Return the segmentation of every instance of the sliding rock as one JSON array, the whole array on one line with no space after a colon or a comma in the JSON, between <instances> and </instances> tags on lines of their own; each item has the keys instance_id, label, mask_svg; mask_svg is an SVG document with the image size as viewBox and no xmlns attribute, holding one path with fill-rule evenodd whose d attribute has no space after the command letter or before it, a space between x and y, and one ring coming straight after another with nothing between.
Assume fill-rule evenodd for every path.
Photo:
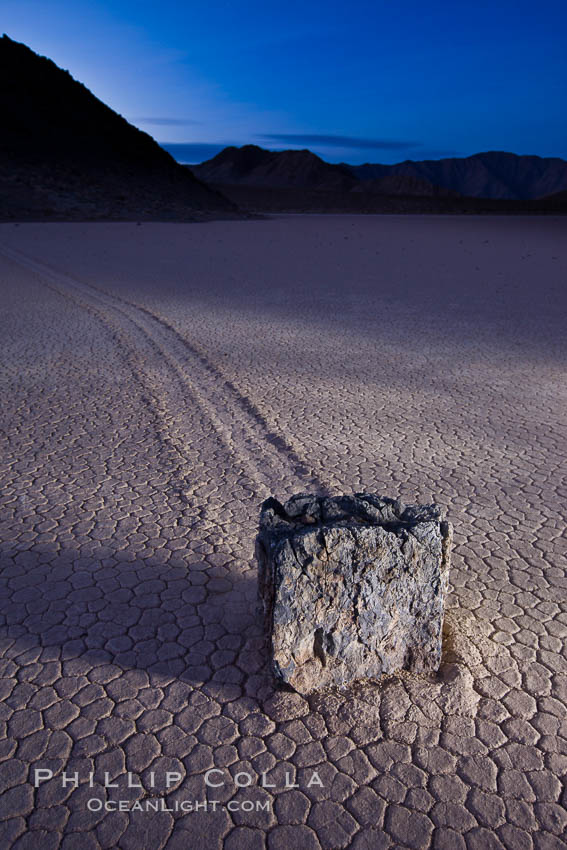
<instances>
[{"instance_id":1,"label":"sliding rock","mask_svg":"<svg viewBox=\"0 0 567 850\"><path fill-rule=\"evenodd\" d=\"M360 678L373 678L403 669L419 672L436 672L440 663L444 603L448 582L452 529L436 505L404 505L398 501L366 494L328 498L302 494L293 497L284 504L269 498L262 506L256 549L259 571L259 592L269 636L272 669L277 679L304 694L330 685L341 686Z\"/></svg>"}]
</instances>

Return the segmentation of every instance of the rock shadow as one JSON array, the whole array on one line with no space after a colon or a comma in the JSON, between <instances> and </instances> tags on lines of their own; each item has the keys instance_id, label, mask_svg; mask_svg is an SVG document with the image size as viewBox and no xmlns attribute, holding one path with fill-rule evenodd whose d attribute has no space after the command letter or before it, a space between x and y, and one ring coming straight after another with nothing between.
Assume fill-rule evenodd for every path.
<instances>
[{"instance_id":1,"label":"rock shadow","mask_svg":"<svg viewBox=\"0 0 567 850\"><path fill-rule=\"evenodd\" d=\"M111 539L108 546L83 545L80 552L48 546L25 549L4 544L0 556L0 635L5 657L24 665L58 660L71 671L113 665L121 670L144 669L156 683L178 680L196 688L211 688L221 702L246 695L256 701L266 699L274 690L267 668L267 655L261 616L257 611L255 567L244 569L227 555L222 565L188 553L185 565L181 565L178 551L174 567L156 556L138 560L113 550ZM198 541L191 540L191 549L198 549Z\"/></svg>"}]
</instances>

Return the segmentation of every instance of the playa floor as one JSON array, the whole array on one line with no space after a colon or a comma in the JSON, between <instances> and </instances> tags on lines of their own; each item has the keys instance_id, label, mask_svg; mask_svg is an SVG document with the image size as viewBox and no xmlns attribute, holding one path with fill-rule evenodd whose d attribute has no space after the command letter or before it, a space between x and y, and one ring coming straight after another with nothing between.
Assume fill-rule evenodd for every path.
<instances>
[{"instance_id":1,"label":"playa floor","mask_svg":"<svg viewBox=\"0 0 567 850\"><path fill-rule=\"evenodd\" d=\"M184 224L0 224L3 455L1 525L0 698L1 847L243 850L413 848L551 850L567 847L567 580L565 565L567 221L549 217L289 216L261 220ZM256 599L253 547L261 500L304 491L351 492L364 491L444 506L456 529L442 664L438 677L402 676L306 698L272 688Z\"/></svg>"}]
</instances>

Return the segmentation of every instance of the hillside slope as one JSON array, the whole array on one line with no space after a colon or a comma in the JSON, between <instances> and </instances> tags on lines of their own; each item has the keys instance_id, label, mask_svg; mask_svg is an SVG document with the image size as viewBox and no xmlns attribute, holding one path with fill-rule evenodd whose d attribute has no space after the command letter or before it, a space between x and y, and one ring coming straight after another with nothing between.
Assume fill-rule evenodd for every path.
<instances>
[{"instance_id":1,"label":"hillside slope","mask_svg":"<svg viewBox=\"0 0 567 850\"><path fill-rule=\"evenodd\" d=\"M235 214L236 207L218 192L205 185L179 164L148 135L137 129L99 100L84 86L50 60L4 35L0 40L0 109L2 116L0 131L0 219L83 218L127 219L131 218L190 219Z\"/></svg>"}]
</instances>

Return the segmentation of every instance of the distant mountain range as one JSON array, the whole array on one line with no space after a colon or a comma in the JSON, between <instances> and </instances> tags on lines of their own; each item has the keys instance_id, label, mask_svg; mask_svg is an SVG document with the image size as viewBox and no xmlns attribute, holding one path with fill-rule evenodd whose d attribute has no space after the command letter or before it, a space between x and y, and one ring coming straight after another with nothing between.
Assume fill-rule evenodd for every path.
<instances>
[{"instance_id":1,"label":"distant mountain range","mask_svg":"<svg viewBox=\"0 0 567 850\"><path fill-rule=\"evenodd\" d=\"M427 160L420 162L408 161L394 165L368 164L357 166L327 163L308 150L272 152L253 145L228 147L211 159L190 169L200 178L215 185L257 187L276 189L301 189L331 192L362 192L376 195L433 198L456 198L460 197L502 200L529 200L538 199L567 190L567 161L557 158L542 158L535 156L523 156L502 152L487 152L460 159Z\"/></svg>"},{"instance_id":2,"label":"distant mountain range","mask_svg":"<svg viewBox=\"0 0 567 850\"><path fill-rule=\"evenodd\" d=\"M321 212L567 212L567 161L491 151L466 158L381 165L329 164L308 150L269 151L253 145L229 147L199 166L182 166L156 142L96 98L84 85L46 58L4 35L0 40L0 220L197 220L222 217L240 217L246 212L314 211Z\"/></svg>"},{"instance_id":3,"label":"distant mountain range","mask_svg":"<svg viewBox=\"0 0 567 850\"><path fill-rule=\"evenodd\" d=\"M373 175L366 180L361 180L347 164L329 164L309 150L289 150L278 152L269 151L254 145L247 145L242 147L227 147L213 158L191 169L199 178L213 184L236 185L284 189L305 189L332 192L368 191L373 193L398 195L411 194L427 196L444 195L454 195L454 193L432 185L428 180L410 176Z\"/></svg>"},{"instance_id":4,"label":"distant mountain range","mask_svg":"<svg viewBox=\"0 0 567 850\"><path fill-rule=\"evenodd\" d=\"M407 161L394 165L377 165L345 166L355 177L363 181L394 175L420 179L470 197L500 199L538 199L567 190L567 161L559 158L543 158L536 156L522 156L506 152L493 151L477 154L464 158L450 158L438 160Z\"/></svg>"},{"instance_id":5,"label":"distant mountain range","mask_svg":"<svg viewBox=\"0 0 567 850\"><path fill-rule=\"evenodd\" d=\"M205 185L177 162L148 135L129 124L126 120L96 98L89 90L52 62L4 35L0 40L0 219L98 219L194 219L235 214L235 206L217 191Z\"/></svg>"},{"instance_id":6,"label":"distant mountain range","mask_svg":"<svg viewBox=\"0 0 567 850\"><path fill-rule=\"evenodd\" d=\"M242 147L227 147L211 159L199 165L191 167L192 172L205 181L230 185L239 184L279 188L298 188L321 189L336 191L349 191L357 181L346 166L329 164L308 150L288 150L280 152L273 152L254 145L246 145Z\"/></svg>"}]
</instances>

